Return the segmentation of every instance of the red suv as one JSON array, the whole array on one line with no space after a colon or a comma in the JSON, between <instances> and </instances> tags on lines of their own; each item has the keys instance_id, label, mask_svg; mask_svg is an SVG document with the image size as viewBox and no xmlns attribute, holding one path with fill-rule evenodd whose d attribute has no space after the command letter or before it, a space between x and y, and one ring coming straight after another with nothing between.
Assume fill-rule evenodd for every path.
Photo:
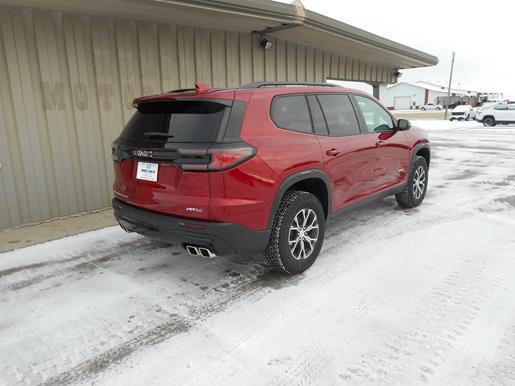
<instances>
[{"instance_id":1,"label":"red suv","mask_svg":"<svg viewBox=\"0 0 515 386\"><path fill-rule=\"evenodd\" d=\"M410 208L417 206L423 201L427 189L430 148L426 134L403 119L397 119L375 99L364 93L328 84L267 83L261 82L230 89L213 89L198 83L195 88L135 99L134 106L137 110L112 147L115 174L113 208L116 218L123 229L167 241L181 243L190 254L209 257L226 254L251 254L263 251L270 266L285 274L298 274L313 265L323 244L326 220L345 210L373 199L394 195L401 207Z\"/></svg>"}]
</instances>

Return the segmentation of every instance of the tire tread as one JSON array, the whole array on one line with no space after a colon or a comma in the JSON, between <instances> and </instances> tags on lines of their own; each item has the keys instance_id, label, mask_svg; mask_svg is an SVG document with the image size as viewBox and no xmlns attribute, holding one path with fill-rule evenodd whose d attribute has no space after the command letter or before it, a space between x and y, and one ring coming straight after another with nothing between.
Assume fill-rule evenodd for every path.
<instances>
[{"instance_id":1,"label":"tire tread","mask_svg":"<svg viewBox=\"0 0 515 386\"><path fill-rule=\"evenodd\" d=\"M268 265L272 267L275 270L283 274L292 275L293 273L288 271L281 260L280 251L280 232L283 221L288 209L300 199L314 197L311 193L303 191L291 191L286 193L282 199L279 207L275 216L270 237L269 243L265 252L265 259Z\"/></svg>"},{"instance_id":2,"label":"tire tread","mask_svg":"<svg viewBox=\"0 0 515 386\"><path fill-rule=\"evenodd\" d=\"M411 184L414 172L418 163L420 159L422 159L426 168L426 175L428 177L428 169L427 164L424 158L418 155L413 163L410 171L410 175L404 191L395 195L396 200L399 206L403 208L413 208L419 205L422 201L417 203L416 199L413 196L410 191L412 184ZM427 177L426 178L426 185L429 181ZM426 188L427 190L427 184Z\"/></svg>"}]
</instances>

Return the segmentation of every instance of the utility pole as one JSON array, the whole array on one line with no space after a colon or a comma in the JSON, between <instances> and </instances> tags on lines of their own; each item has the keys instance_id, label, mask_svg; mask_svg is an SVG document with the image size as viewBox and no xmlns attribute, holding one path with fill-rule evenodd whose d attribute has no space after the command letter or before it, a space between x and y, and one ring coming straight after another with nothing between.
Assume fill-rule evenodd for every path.
<instances>
[{"instance_id":1,"label":"utility pole","mask_svg":"<svg viewBox=\"0 0 515 386\"><path fill-rule=\"evenodd\" d=\"M453 74L453 70L455 58L455 52L452 52L452 58L450 74L449 82L448 87L447 97L445 111L444 119L447 120L448 111L449 101L450 103L451 86Z\"/></svg>"}]
</instances>

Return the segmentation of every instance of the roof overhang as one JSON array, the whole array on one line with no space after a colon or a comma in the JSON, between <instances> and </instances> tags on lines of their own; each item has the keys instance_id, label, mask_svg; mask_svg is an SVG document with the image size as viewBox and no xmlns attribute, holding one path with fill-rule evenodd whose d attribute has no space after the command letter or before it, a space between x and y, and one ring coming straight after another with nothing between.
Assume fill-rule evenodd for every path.
<instances>
[{"instance_id":1,"label":"roof overhang","mask_svg":"<svg viewBox=\"0 0 515 386\"><path fill-rule=\"evenodd\" d=\"M437 65L438 59L434 56L381 37L333 19L305 9L299 3L287 4L266 0L95 0L81 1L59 0L0 0L1 4L55 9L65 11L133 18L204 28L231 30L241 32L263 31L271 28L276 30L269 32L271 37L275 37L383 65L399 69ZM288 24L288 28L277 28Z\"/></svg>"}]
</instances>

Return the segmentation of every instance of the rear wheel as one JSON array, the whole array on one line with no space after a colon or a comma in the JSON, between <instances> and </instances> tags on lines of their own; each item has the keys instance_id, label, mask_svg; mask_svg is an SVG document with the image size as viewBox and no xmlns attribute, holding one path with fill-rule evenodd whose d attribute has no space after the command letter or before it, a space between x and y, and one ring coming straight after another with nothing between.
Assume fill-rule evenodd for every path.
<instances>
[{"instance_id":1,"label":"rear wheel","mask_svg":"<svg viewBox=\"0 0 515 386\"><path fill-rule=\"evenodd\" d=\"M408 181L403 192L395 195L396 200L399 205L404 208L413 208L421 204L424 199L427 190L428 178L428 167L425 158L419 156L413 163Z\"/></svg>"},{"instance_id":2,"label":"rear wheel","mask_svg":"<svg viewBox=\"0 0 515 386\"><path fill-rule=\"evenodd\" d=\"M279 272L286 275L293 275L301 273L310 267L318 256L323 243L325 232L325 217L321 203L313 194L302 191L292 191L285 194L275 217L268 246L265 252L265 258L269 265Z\"/></svg>"},{"instance_id":3,"label":"rear wheel","mask_svg":"<svg viewBox=\"0 0 515 386\"><path fill-rule=\"evenodd\" d=\"M489 116L483 119L483 122L484 126L495 126L497 123L493 117Z\"/></svg>"}]
</instances>

